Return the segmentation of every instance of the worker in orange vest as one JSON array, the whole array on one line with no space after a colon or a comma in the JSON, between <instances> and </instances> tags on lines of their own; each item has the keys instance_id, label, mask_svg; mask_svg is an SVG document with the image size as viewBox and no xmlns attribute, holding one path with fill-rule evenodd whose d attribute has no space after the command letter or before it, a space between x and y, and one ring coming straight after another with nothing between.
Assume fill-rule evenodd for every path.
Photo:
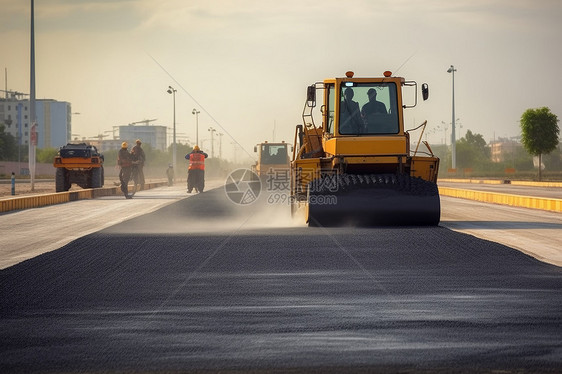
<instances>
[{"instance_id":1,"label":"worker in orange vest","mask_svg":"<svg viewBox=\"0 0 562 374\"><path fill-rule=\"evenodd\" d=\"M195 145L191 153L187 154L184 158L190 161L189 162L187 184L187 192L191 193L194 188L199 193L203 192L204 188L204 178L205 160L208 156L208 154L200 150L199 146Z\"/></svg>"}]
</instances>

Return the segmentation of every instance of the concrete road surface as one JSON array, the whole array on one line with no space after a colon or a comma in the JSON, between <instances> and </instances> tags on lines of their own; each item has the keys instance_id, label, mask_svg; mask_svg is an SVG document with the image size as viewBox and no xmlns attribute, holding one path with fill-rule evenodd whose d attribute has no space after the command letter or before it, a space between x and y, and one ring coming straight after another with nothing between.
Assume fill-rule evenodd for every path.
<instances>
[{"instance_id":1,"label":"concrete road surface","mask_svg":"<svg viewBox=\"0 0 562 374\"><path fill-rule=\"evenodd\" d=\"M440 225L461 232L473 235L480 238L503 244L528 254L542 261L557 265L562 266L562 213L482 203L475 201L441 196L442 208L442 220Z\"/></svg>"}]
</instances>

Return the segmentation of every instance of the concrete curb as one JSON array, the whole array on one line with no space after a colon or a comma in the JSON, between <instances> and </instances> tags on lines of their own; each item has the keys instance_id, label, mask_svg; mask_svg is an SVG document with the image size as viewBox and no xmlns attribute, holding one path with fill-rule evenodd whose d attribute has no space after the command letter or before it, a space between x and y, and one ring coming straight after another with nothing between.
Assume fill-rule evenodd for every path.
<instances>
[{"instance_id":1,"label":"concrete curb","mask_svg":"<svg viewBox=\"0 0 562 374\"><path fill-rule=\"evenodd\" d=\"M517 195L488 192L461 189L445 187L438 187L440 195L473 200L489 203L536 209L558 212L562 212L562 199L557 199L536 197Z\"/></svg>"},{"instance_id":2,"label":"concrete curb","mask_svg":"<svg viewBox=\"0 0 562 374\"><path fill-rule=\"evenodd\" d=\"M0 213L2 213L19 210L34 208L80 200L97 198L97 197L118 195L122 194L119 187L101 187L103 188L76 190L78 191L72 191L26 196L3 199L0 200ZM146 183L144 189L145 190L168 185L168 182L153 182L149 183Z\"/></svg>"}]
</instances>

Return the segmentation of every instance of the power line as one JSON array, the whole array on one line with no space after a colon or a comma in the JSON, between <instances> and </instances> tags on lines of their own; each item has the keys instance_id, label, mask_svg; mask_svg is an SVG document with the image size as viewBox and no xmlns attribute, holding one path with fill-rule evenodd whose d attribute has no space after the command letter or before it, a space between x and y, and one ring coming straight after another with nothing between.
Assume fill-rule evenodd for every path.
<instances>
[{"instance_id":1,"label":"power line","mask_svg":"<svg viewBox=\"0 0 562 374\"><path fill-rule=\"evenodd\" d=\"M182 84L173 77L150 53L146 52L149 57L173 80L180 89L190 97L202 111L210 117L212 121L224 131L235 143L239 145L250 158L255 158L255 156L251 154L227 131L204 107L204 106L199 103L182 85Z\"/></svg>"}]
</instances>

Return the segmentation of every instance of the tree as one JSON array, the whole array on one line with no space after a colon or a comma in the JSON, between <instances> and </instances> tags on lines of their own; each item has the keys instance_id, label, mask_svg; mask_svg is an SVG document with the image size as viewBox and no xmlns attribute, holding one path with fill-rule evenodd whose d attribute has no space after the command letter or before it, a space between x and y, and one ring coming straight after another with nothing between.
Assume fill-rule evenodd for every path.
<instances>
[{"instance_id":1,"label":"tree","mask_svg":"<svg viewBox=\"0 0 562 374\"><path fill-rule=\"evenodd\" d=\"M478 168L482 169L489 161L490 157L490 150L481 134L473 134L469 129L465 136L457 141L456 148L458 163L461 168Z\"/></svg>"},{"instance_id":2,"label":"tree","mask_svg":"<svg viewBox=\"0 0 562 374\"><path fill-rule=\"evenodd\" d=\"M59 151L55 148L49 147L48 148L44 148L40 149L37 150L37 161L41 163L53 163L54 159L58 152Z\"/></svg>"},{"instance_id":3,"label":"tree","mask_svg":"<svg viewBox=\"0 0 562 374\"><path fill-rule=\"evenodd\" d=\"M539 157L539 182L542 178L542 155L551 153L557 146L559 142L559 134L558 119L556 115L550 112L550 109L546 107L535 109L528 109L523 113L520 121L522 133L522 143L524 147L531 155Z\"/></svg>"},{"instance_id":4,"label":"tree","mask_svg":"<svg viewBox=\"0 0 562 374\"><path fill-rule=\"evenodd\" d=\"M0 160L12 160L17 159L17 146L15 138L10 134L5 132L5 128L4 124L0 124Z\"/></svg>"},{"instance_id":5,"label":"tree","mask_svg":"<svg viewBox=\"0 0 562 374\"><path fill-rule=\"evenodd\" d=\"M552 171L562 171L562 145L560 142L555 149L550 154L546 155L545 154L544 161L545 167Z\"/></svg>"}]
</instances>

